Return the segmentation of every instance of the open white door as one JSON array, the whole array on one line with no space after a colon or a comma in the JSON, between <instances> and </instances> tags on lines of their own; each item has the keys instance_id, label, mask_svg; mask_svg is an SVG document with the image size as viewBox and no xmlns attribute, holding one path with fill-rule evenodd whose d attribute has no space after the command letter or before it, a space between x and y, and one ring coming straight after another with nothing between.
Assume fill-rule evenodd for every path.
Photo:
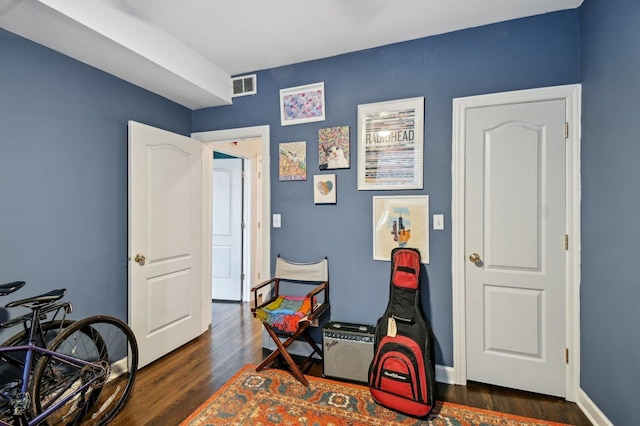
<instances>
[{"instance_id":1,"label":"open white door","mask_svg":"<svg viewBox=\"0 0 640 426\"><path fill-rule=\"evenodd\" d=\"M212 299L217 300L242 301L242 218L243 214L242 209L243 186L242 177L243 160L239 158L225 158L223 159L214 159L213 181L212 226Z\"/></svg>"},{"instance_id":2,"label":"open white door","mask_svg":"<svg viewBox=\"0 0 640 426\"><path fill-rule=\"evenodd\" d=\"M196 337L202 332L202 206L201 191L202 179L201 142L192 139L131 121L128 123L129 141L129 321L138 341L140 354L139 367L146 365Z\"/></svg>"}]
</instances>

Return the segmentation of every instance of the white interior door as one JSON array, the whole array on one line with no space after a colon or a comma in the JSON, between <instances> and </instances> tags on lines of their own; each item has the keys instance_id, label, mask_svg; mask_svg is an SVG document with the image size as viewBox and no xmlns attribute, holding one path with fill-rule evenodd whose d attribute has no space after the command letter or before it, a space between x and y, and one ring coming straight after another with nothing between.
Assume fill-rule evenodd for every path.
<instances>
[{"instance_id":1,"label":"white interior door","mask_svg":"<svg viewBox=\"0 0 640 426\"><path fill-rule=\"evenodd\" d=\"M130 324L138 341L140 353L139 367L142 367L196 337L202 332L202 196L201 143L196 140L130 121L128 129L129 133L129 310Z\"/></svg>"},{"instance_id":2,"label":"white interior door","mask_svg":"<svg viewBox=\"0 0 640 426\"><path fill-rule=\"evenodd\" d=\"M242 296L242 176L243 160L237 158L213 159L213 169L212 222L212 299L221 300L240 301Z\"/></svg>"},{"instance_id":3,"label":"white interior door","mask_svg":"<svg viewBox=\"0 0 640 426\"><path fill-rule=\"evenodd\" d=\"M565 100L556 100L478 107L467 110L465 129L465 250L467 379L552 395L565 396L567 371L565 360L566 282L566 207Z\"/></svg>"}]
</instances>

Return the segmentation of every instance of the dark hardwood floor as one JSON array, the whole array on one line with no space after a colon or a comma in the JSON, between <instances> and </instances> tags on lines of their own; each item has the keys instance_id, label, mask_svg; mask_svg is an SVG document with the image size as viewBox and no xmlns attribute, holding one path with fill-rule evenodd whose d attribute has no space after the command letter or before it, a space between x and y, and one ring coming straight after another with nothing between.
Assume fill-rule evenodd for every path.
<instances>
[{"instance_id":1,"label":"dark hardwood floor","mask_svg":"<svg viewBox=\"0 0 640 426\"><path fill-rule=\"evenodd\" d=\"M131 399L111 425L177 425L234 375L241 367L248 363L258 364L264 356L261 346L261 324L251 316L249 304L243 303L213 303L213 320L211 329L200 337L139 371ZM507 413L582 426L591 426L590 422L575 404L556 398L474 383L462 387L438 383L436 399ZM308 375L321 376L323 366L318 362L310 368Z\"/></svg>"}]
</instances>

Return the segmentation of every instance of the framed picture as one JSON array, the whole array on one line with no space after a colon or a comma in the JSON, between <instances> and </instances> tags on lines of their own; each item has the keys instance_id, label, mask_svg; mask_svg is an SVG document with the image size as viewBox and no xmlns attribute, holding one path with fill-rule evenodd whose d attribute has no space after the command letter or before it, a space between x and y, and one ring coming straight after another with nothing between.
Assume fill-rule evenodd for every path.
<instances>
[{"instance_id":1,"label":"framed picture","mask_svg":"<svg viewBox=\"0 0 640 426\"><path fill-rule=\"evenodd\" d=\"M289 88L280 90L280 101L281 125L283 126L313 122L325 120L325 99L324 82Z\"/></svg>"},{"instance_id":2,"label":"framed picture","mask_svg":"<svg viewBox=\"0 0 640 426\"><path fill-rule=\"evenodd\" d=\"M350 141L349 126L341 126L339 127L326 128L318 130L319 162L319 170L325 170L350 168Z\"/></svg>"},{"instance_id":3,"label":"framed picture","mask_svg":"<svg viewBox=\"0 0 640 426\"><path fill-rule=\"evenodd\" d=\"M336 174L322 174L318 175L314 175L314 204L336 204L336 195L337 191L336 184Z\"/></svg>"},{"instance_id":4,"label":"framed picture","mask_svg":"<svg viewBox=\"0 0 640 426\"><path fill-rule=\"evenodd\" d=\"M423 189L423 171L424 97L417 97L408 99L358 105L358 190L396 190Z\"/></svg>"},{"instance_id":5,"label":"framed picture","mask_svg":"<svg viewBox=\"0 0 640 426\"><path fill-rule=\"evenodd\" d=\"M306 141L302 141L298 142L287 142L279 144L279 181L306 181Z\"/></svg>"},{"instance_id":6,"label":"framed picture","mask_svg":"<svg viewBox=\"0 0 640 426\"><path fill-rule=\"evenodd\" d=\"M416 248L420 251L422 263L429 263L429 196L400 196L396 197L376 196L373 199L373 260L391 260L391 251L396 247L409 247Z\"/></svg>"}]
</instances>

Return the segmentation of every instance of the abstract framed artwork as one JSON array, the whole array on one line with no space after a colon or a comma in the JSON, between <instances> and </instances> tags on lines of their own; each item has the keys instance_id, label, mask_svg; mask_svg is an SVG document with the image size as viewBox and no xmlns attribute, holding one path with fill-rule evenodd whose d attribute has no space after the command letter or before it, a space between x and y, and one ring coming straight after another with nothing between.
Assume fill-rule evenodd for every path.
<instances>
[{"instance_id":1,"label":"abstract framed artwork","mask_svg":"<svg viewBox=\"0 0 640 426\"><path fill-rule=\"evenodd\" d=\"M349 126L341 126L337 127L318 129L319 170L326 170L350 168L350 139Z\"/></svg>"},{"instance_id":2,"label":"abstract framed artwork","mask_svg":"<svg viewBox=\"0 0 640 426\"><path fill-rule=\"evenodd\" d=\"M283 126L313 122L325 120L325 97L324 82L283 89L280 90L280 102L281 124Z\"/></svg>"},{"instance_id":3,"label":"abstract framed artwork","mask_svg":"<svg viewBox=\"0 0 640 426\"><path fill-rule=\"evenodd\" d=\"M302 141L298 142L285 142L279 144L279 181L306 181L307 177L306 170L306 141Z\"/></svg>"},{"instance_id":4,"label":"abstract framed artwork","mask_svg":"<svg viewBox=\"0 0 640 426\"><path fill-rule=\"evenodd\" d=\"M337 195L336 174L320 174L318 175L314 175L314 204L336 204L337 200L336 193Z\"/></svg>"},{"instance_id":5,"label":"abstract framed artwork","mask_svg":"<svg viewBox=\"0 0 640 426\"><path fill-rule=\"evenodd\" d=\"M423 189L424 97L406 99L368 104L358 105L358 190L396 190Z\"/></svg>"},{"instance_id":6,"label":"abstract framed artwork","mask_svg":"<svg viewBox=\"0 0 640 426\"><path fill-rule=\"evenodd\" d=\"M416 248L421 252L422 263L429 263L429 196L373 196L373 260L391 260L391 251L397 247L411 247Z\"/></svg>"}]
</instances>

